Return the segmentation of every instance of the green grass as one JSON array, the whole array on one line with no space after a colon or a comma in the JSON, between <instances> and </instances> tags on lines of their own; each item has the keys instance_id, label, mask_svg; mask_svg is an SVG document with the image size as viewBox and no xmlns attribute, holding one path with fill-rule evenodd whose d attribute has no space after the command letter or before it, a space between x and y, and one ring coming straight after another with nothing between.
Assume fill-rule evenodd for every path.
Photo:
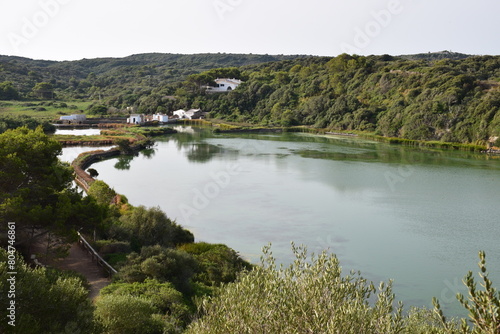
<instances>
[{"instance_id":1,"label":"green grass","mask_svg":"<svg viewBox=\"0 0 500 334\"><path fill-rule=\"evenodd\" d=\"M26 115L41 120L57 120L60 116L81 113L81 110L86 110L88 106L93 102L89 101L64 101L48 100L44 101L38 100L27 100L23 101L0 101L0 115L10 115L14 116L21 115ZM43 107L46 110L36 110ZM64 103L68 106L64 107L63 103Z\"/></svg>"},{"instance_id":2,"label":"green grass","mask_svg":"<svg viewBox=\"0 0 500 334\"><path fill-rule=\"evenodd\" d=\"M391 144L398 144L408 146L417 146L430 148L447 149L459 150L468 151L481 151L486 150L486 146L482 145L473 144L453 143L447 142L433 141L413 140L401 138L390 137L386 137L370 134L364 134L360 136L365 138L374 140Z\"/></svg>"}]
</instances>

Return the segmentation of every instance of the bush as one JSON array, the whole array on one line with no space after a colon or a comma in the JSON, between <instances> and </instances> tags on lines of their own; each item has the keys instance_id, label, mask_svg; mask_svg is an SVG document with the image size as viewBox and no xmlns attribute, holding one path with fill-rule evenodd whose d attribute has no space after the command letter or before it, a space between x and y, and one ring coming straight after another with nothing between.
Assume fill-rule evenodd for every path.
<instances>
[{"instance_id":1,"label":"bush","mask_svg":"<svg viewBox=\"0 0 500 334\"><path fill-rule=\"evenodd\" d=\"M189 310L182 294L174 288L172 284L167 282L161 283L159 281L152 279L148 279L141 283L114 283L101 290L101 296L112 295L116 296L119 295L126 295L143 298L151 302L154 307L158 310L158 313L169 316L169 323L178 326L184 326L188 320Z\"/></svg>"},{"instance_id":2,"label":"bush","mask_svg":"<svg viewBox=\"0 0 500 334\"><path fill-rule=\"evenodd\" d=\"M352 273L346 276L341 275L341 269L335 256L324 253L308 262L305 248L293 248L297 260L287 269L277 268L269 247L265 247L262 265L247 274L241 276L235 283L225 286L218 295L203 302L202 307L203 316L189 327L188 333L363 333L392 333L391 329L400 327L402 323L401 315L402 304L393 312L394 297L391 283L381 283L378 290L358 274ZM368 298L376 293L377 299L374 306L370 305Z\"/></svg>"},{"instance_id":3,"label":"bush","mask_svg":"<svg viewBox=\"0 0 500 334\"><path fill-rule=\"evenodd\" d=\"M378 289L354 272L343 276L337 258L324 252L308 261L305 247L292 246L296 259L288 268L277 267L269 247L265 247L261 265L252 271L239 277L236 282L225 286L213 297L205 299L201 304L200 317L191 324L186 333L355 333L398 333L413 334L417 333L458 334L500 333L500 294L493 286L486 269L484 252L479 253L480 260L479 265L482 290L478 290L471 272L463 280L469 291L468 301L460 294L456 297L469 312L470 323L461 318L461 324L455 321L447 321L442 312L438 301L434 299L435 310L413 308L404 316L402 312L402 303L395 310L393 306L395 297L392 291L392 282L381 283Z\"/></svg>"},{"instance_id":4,"label":"bush","mask_svg":"<svg viewBox=\"0 0 500 334\"><path fill-rule=\"evenodd\" d=\"M106 114L108 109L107 106L103 105L95 105L91 107L90 108L87 113L87 114L92 115L99 115L101 116Z\"/></svg>"},{"instance_id":5,"label":"bush","mask_svg":"<svg viewBox=\"0 0 500 334\"><path fill-rule=\"evenodd\" d=\"M116 253L129 253L131 250L130 243L128 242L112 240L97 240L94 244L97 251L103 255L107 254Z\"/></svg>"},{"instance_id":6,"label":"bush","mask_svg":"<svg viewBox=\"0 0 500 334\"><path fill-rule=\"evenodd\" d=\"M470 319L474 327L471 329L465 320L462 318L461 333L489 333L496 334L500 333L500 294L493 286L492 282L488 277L486 266L485 254L482 250L479 254L480 260L478 264L480 270L479 275L482 281L481 285L484 289L484 291L478 289L472 273L470 270L463 281L468 289L469 295L468 300L461 294L457 294L457 298L464 308L468 310ZM435 311L439 316L444 327L448 329L449 325L441 310L438 300L434 297L433 302L435 307Z\"/></svg>"},{"instance_id":7,"label":"bush","mask_svg":"<svg viewBox=\"0 0 500 334\"><path fill-rule=\"evenodd\" d=\"M17 314L14 328L8 324L7 312L2 312L0 319L0 333L41 334L64 333L93 333L94 329L93 314L93 308L82 280L76 275L51 269L41 268L32 269L26 264L21 256L16 256L16 286L15 297ZM7 251L0 249L0 290L4 294L0 300L0 305L3 310L7 310L8 304L7 294L10 275L7 274Z\"/></svg>"},{"instance_id":8,"label":"bush","mask_svg":"<svg viewBox=\"0 0 500 334\"><path fill-rule=\"evenodd\" d=\"M92 178L96 178L99 174L96 169L92 168L88 168L87 171Z\"/></svg>"},{"instance_id":9,"label":"bush","mask_svg":"<svg viewBox=\"0 0 500 334\"><path fill-rule=\"evenodd\" d=\"M105 182L98 180L94 181L89 188L88 195L94 197L98 204L103 205L110 205L114 199L116 195L116 192L108 186Z\"/></svg>"},{"instance_id":10,"label":"bush","mask_svg":"<svg viewBox=\"0 0 500 334\"><path fill-rule=\"evenodd\" d=\"M98 322L103 328L105 333L110 334L134 334L138 333L145 334L159 334L163 333L163 322L157 317L153 317L158 311L150 300L140 297L129 295L105 295L97 299L95 315Z\"/></svg>"},{"instance_id":11,"label":"bush","mask_svg":"<svg viewBox=\"0 0 500 334\"><path fill-rule=\"evenodd\" d=\"M143 246L158 245L165 247L173 247L178 244L193 242L194 238L193 234L169 219L163 211L158 207L148 209L143 206L139 206L124 215L120 219L121 225L124 230L128 231L130 238L133 251L139 251Z\"/></svg>"},{"instance_id":12,"label":"bush","mask_svg":"<svg viewBox=\"0 0 500 334\"><path fill-rule=\"evenodd\" d=\"M189 254L183 251L165 248L157 245L153 246L143 247L140 254L134 253L130 254L127 258L127 263L120 270L116 278L128 283L138 282L142 282L149 278L157 280L161 282L169 282L173 283L176 289L184 293L191 293L191 281L194 275L200 270L197 261Z\"/></svg>"},{"instance_id":13,"label":"bush","mask_svg":"<svg viewBox=\"0 0 500 334\"><path fill-rule=\"evenodd\" d=\"M200 243L191 243L180 246L179 249L187 252L193 255L199 264L200 268L199 273L195 275L194 280L202 283L208 286L219 286L223 283L233 282L242 270L250 270L253 266L244 260L232 249L225 245L217 244L210 244L202 242Z\"/></svg>"}]
</instances>

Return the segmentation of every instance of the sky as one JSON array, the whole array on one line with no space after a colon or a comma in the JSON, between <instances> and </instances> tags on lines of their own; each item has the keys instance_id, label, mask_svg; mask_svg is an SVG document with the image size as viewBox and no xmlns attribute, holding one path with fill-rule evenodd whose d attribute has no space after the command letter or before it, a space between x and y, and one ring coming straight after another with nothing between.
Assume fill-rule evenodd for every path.
<instances>
[{"instance_id":1,"label":"sky","mask_svg":"<svg viewBox=\"0 0 500 334\"><path fill-rule=\"evenodd\" d=\"M441 51L445 50L470 54L487 55L500 55L498 15L500 11L500 0L306 0L104 0L0 0L0 54L50 60L76 60L85 58L118 57L150 52L191 54L198 53L299 54L333 56L343 53L366 55L375 54L398 55Z\"/></svg>"}]
</instances>

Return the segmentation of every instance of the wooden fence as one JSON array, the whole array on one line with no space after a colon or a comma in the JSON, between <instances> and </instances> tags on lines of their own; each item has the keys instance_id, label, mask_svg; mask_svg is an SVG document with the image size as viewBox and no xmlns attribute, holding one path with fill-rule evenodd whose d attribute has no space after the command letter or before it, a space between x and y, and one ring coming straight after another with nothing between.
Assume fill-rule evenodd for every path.
<instances>
[{"instance_id":1,"label":"wooden fence","mask_svg":"<svg viewBox=\"0 0 500 334\"><path fill-rule=\"evenodd\" d=\"M111 276L117 273L117 270L115 269L104 260L94 249L81 234L82 233L78 232L77 233L79 237L78 243L83 247L92 258L93 261L96 261L96 263L105 269L109 275L110 276Z\"/></svg>"}]
</instances>

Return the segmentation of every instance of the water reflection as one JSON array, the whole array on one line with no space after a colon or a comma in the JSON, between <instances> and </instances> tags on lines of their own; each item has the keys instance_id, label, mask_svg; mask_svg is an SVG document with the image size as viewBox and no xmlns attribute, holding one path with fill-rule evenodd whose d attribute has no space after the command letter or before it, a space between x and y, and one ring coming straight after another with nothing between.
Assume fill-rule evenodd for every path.
<instances>
[{"instance_id":1,"label":"water reflection","mask_svg":"<svg viewBox=\"0 0 500 334\"><path fill-rule=\"evenodd\" d=\"M149 148L141 151L140 154L146 158L147 159L152 159L156 153L156 149L154 148Z\"/></svg>"},{"instance_id":2,"label":"water reflection","mask_svg":"<svg viewBox=\"0 0 500 334\"><path fill-rule=\"evenodd\" d=\"M229 149L219 145L207 143L206 140L214 136L210 132L204 129L193 128L189 127L189 129L185 131L179 131L176 135L165 137L157 140L163 142L173 142L178 150L184 153L190 162L200 163L204 163L208 162L217 156L221 157L234 156L238 156L238 150Z\"/></svg>"},{"instance_id":3,"label":"water reflection","mask_svg":"<svg viewBox=\"0 0 500 334\"><path fill-rule=\"evenodd\" d=\"M119 170L129 170L131 161L133 160L135 156L133 155L122 155L124 156L120 156L116 159L118 160L113 167Z\"/></svg>"}]
</instances>

